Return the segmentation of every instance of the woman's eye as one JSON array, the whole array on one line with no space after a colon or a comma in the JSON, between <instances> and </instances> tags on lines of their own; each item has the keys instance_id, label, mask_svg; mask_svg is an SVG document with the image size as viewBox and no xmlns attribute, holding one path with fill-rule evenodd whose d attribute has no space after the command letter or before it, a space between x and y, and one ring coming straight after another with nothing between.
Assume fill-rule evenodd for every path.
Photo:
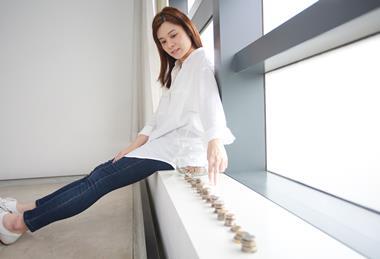
<instances>
[{"instance_id":1,"label":"woman's eye","mask_svg":"<svg viewBox=\"0 0 380 259\"><path fill-rule=\"evenodd\" d=\"M172 36L171 34L171 38L175 38L177 34L173 34Z\"/></svg>"},{"instance_id":2,"label":"woman's eye","mask_svg":"<svg viewBox=\"0 0 380 259\"><path fill-rule=\"evenodd\" d=\"M167 42L165 41L161 41L161 45L165 44Z\"/></svg>"}]
</instances>

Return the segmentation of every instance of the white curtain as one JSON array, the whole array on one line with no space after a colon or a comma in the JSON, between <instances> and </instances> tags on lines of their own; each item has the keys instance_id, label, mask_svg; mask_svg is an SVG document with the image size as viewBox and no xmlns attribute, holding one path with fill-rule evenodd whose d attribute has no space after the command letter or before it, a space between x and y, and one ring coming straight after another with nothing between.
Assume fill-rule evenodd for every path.
<instances>
[{"instance_id":1,"label":"white curtain","mask_svg":"<svg viewBox=\"0 0 380 259\"><path fill-rule=\"evenodd\" d=\"M133 140L138 132L145 124L156 108L161 94L161 88L159 83L157 80L160 66L159 57L152 35L151 25L155 12L155 7L154 0L134 0L134 29L133 50L134 50L132 59L134 64L132 73L133 77L131 101L131 134L130 139Z\"/></svg>"}]
</instances>

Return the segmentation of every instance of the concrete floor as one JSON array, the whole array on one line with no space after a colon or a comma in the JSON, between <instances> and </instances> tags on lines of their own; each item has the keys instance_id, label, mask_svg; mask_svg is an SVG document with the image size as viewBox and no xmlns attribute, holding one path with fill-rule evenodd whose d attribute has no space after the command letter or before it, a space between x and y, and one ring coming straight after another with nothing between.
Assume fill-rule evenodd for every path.
<instances>
[{"instance_id":1,"label":"concrete floor","mask_svg":"<svg viewBox=\"0 0 380 259\"><path fill-rule=\"evenodd\" d=\"M29 232L25 234L14 244L7 246L0 243L0 258L3 259L35 258L46 259L92 258L133 258L133 207L132 186L128 186L114 191L103 197L87 210L82 213L71 218L56 222L45 227L33 233ZM66 184L74 180L74 178L65 178L57 179L38 180L0 181L0 197L14 197L20 201L29 202L48 194Z\"/></svg>"}]
</instances>

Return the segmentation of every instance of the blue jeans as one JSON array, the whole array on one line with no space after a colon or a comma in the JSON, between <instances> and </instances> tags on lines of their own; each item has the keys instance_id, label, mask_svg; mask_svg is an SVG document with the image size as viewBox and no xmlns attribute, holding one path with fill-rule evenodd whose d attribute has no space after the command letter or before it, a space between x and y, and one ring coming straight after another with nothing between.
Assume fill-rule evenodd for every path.
<instances>
[{"instance_id":1,"label":"blue jeans","mask_svg":"<svg viewBox=\"0 0 380 259\"><path fill-rule=\"evenodd\" d=\"M88 208L104 195L114 190L131 184L139 181L149 176L155 172L161 170L173 170L174 168L168 163L161 161L148 159L124 157L114 163L112 159L98 166L88 175L83 178L73 182L50 194L36 201L36 208L32 210L26 211L23 215L25 223L29 230L33 232L53 222L73 216L80 213Z\"/></svg>"}]
</instances>

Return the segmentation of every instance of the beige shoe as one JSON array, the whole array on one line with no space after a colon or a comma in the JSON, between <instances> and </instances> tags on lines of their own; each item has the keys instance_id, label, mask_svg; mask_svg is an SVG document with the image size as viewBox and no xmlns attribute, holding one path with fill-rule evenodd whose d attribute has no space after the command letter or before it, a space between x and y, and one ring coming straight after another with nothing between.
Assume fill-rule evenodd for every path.
<instances>
[{"instance_id":1,"label":"beige shoe","mask_svg":"<svg viewBox=\"0 0 380 259\"><path fill-rule=\"evenodd\" d=\"M8 198L1 198L0 196L0 209L3 209L4 211L8 211L8 212L20 214L17 209L16 204L17 204L17 200L16 199L7 197Z\"/></svg>"},{"instance_id":2,"label":"beige shoe","mask_svg":"<svg viewBox=\"0 0 380 259\"><path fill-rule=\"evenodd\" d=\"M3 244L8 245L13 243L17 241L17 239L21 237L22 234L14 233L6 229L3 223L3 219L5 215L9 213L9 212L4 210L0 208L0 240Z\"/></svg>"}]
</instances>

